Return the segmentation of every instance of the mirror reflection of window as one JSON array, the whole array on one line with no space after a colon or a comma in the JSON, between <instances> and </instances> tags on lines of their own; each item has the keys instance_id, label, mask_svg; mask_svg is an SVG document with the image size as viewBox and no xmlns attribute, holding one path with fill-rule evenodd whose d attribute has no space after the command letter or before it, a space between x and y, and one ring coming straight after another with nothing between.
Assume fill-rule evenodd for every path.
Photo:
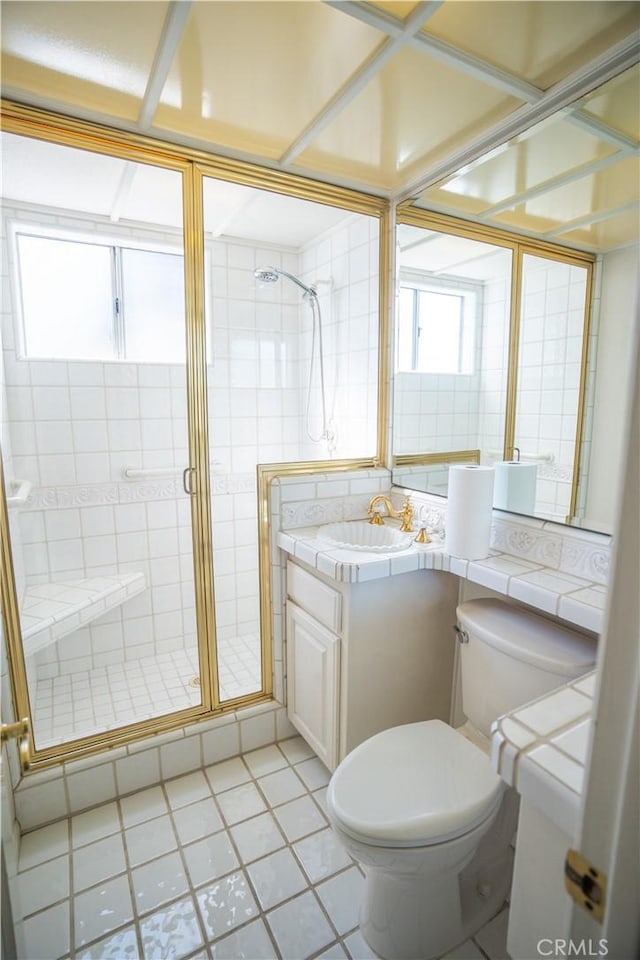
<instances>
[{"instance_id":1,"label":"mirror reflection of window","mask_svg":"<svg viewBox=\"0 0 640 960\"><path fill-rule=\"evenodd\" d=\"M511 296L512 251L487 243L400 223L398 230L399 291L396 318L396 357L394 383L394 456L407 456L469 453L469 462L491 463L496 454L502 457L505 424ZM437 470L426 471L420 464L408 467L418 490L421 478L429 474L429 491L446 494L446 470L441 459ZM406 464L402 482L408 482Z\"/></svg>"},{"instance_id":2,"label":"mirror reflection of window","mask_svg":"<svg viewBox=\"0 0 640 960\"><path fill-rule=\"evenodd\" d=\"M478 298L474 291L422 283L418 280L401 282L399 305L398 330L398 356L397 369L401 371L437 374L472 374L474 370L473 356Z\"/></svg>"}]
</instances>

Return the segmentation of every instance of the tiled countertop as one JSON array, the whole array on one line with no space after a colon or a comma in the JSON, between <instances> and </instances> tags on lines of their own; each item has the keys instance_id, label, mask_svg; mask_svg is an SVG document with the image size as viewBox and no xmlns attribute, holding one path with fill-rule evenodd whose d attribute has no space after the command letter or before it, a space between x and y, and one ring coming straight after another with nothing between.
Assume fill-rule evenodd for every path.
<instances>
[{"instance_id":1,"label":"tiled countertop","mask_svg":"<svg viewBox=\"0 0 640 960\"><path fill-rule=\"evenodd\" d=\"M143 573L129 573L64 582L44 583L27 588L21 604L21 623L25 654L29 656L70 633L143 591L146 585Z\"/></svg>"},{"instance_id":2,"label":"tiled countertop","mask_svg":"<svg viewBox=\"0 0 640 960\"><path fill-rule=\"evenodd\" d=\"M590 733L595 677L594 671L498 719L492 726L492 765L504 781L515 788L522 797L537 807L564 831L572 835L576 824L582 790Z\"/></svg>"},{"instance_id":3,"label":"tiled countertop","mask_svg":"<svg viewBox=\"0 0 640 960\"><path fill-rule=\"evenodd\" d=\"M335 549L318 539L318 526L279 531L277 538L278 546L294 557L308 564L332 579L344 582L361 582L421 570L440 570L452 573L534 607L580 627L597 633L601 633L607 589L600 584L576 577L541 564L493 550L486 559L475 561L460 560L446 553L441 542L419 545L413 543L407 550L384 554Z\"/></svg>"}]
</instances>

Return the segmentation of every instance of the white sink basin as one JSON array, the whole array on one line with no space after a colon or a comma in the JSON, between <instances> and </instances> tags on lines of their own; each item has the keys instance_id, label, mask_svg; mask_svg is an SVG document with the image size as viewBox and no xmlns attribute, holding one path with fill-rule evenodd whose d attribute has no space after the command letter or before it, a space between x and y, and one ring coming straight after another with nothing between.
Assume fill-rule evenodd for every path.
<instances>
[{"instance_id":1,"label":"white sink basin","mask_svg":"<svg viewBox=\"0 0 640 960\"><path fill-rule=\"evenodd\" d=\"M403 533L397 529L389 526L373 524L363 520L349 522L345 521L328 524L319 528L317 535L319 539L332 546L344 549L366 552L383 553L394 552L408 549L411 544L412 535Z\"/></svg>"}]
</instances>

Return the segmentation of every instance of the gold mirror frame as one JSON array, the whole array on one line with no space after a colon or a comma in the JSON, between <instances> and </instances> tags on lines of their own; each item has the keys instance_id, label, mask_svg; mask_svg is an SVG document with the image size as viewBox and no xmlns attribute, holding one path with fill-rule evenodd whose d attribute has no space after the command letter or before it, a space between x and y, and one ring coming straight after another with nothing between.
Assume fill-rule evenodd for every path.
<instances>
[{"instance_id":1,"label":"gold mirror frame","mask_svg":"<svg viewBox=\"0 0 640 960\"><path fill-rule=\"evenodd\" d=\"M32 752L30 771L91 755L156 734L174 730L236 709L273 700L271 578L268 503L270 481L276 476L365 469L382 465L387 435L389 396L389 294L390 204L383 198L183 147L2 100L1 105L5 132L180 171L183 178L183 211L187 348L187 393L190 461L198 479L191 499L198 649L202 671L202 703L197 706ZM213 566L208 452L207 379L204 310L204 238L202 212L202 185L205 175L374 217L379 220L379 347L378 352L377 449L371 458L258 465L258 533L262 671L262 690L221 704L217 695ZM0 547L3 561L0 579L3 619L15 716L32 718L21 637L19 609L14 578L4 482L0 471Z\"/></svg>"},{"instance_id":2,"label":"gold mirror frame","mask_svg":"<svg viewBox=\"0 0 640 960\"><path fill-rule=\"evenodd\" d=\"M573 470L569 512L566 518L568 524L575 517L580 469L592 298L594 254L452 217L431 212L407 201L396 208L396 223L417 227L492 244L512 251L512 262L506 409L503 454L505 460L511 459L514 455L517 402L518 366L523 259L526 254L542 256L567 264L583 267L587 270L580 376ZM429 451L391 456L392 468L403 465L435 462L461 462L460 456L474 451L449 451L435 454Z\"/></svg>"}]
</instances>

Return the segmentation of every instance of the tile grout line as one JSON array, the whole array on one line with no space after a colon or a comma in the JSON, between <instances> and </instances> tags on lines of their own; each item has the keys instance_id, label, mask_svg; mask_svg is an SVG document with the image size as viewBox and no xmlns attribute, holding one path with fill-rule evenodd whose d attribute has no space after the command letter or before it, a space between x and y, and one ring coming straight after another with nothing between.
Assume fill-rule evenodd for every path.
<instances>
[{"instance_id":1,"label":"tile grout line","mask_svg":"<svg viewBox=\"0 0 640 960\"><path fill-rule=\"evenodd\" d=\"M268 937L275 956L281 959L282 953L269 919L272 913L310 892L333 937L323 946L307 954L310 960L338 947L350 958L352 954L345 941L359 931L358 924L341 935L318 891L321 886L355 869L363 873L352 860L313 881L294 845L332 828L317 795L327 786L317 787L312 775L305 780L296 768L315 758L311 756L288 756L279 744L274 744L193 772L176 776L155 786L136 791L115 800L119 830L75 846L72 825L73 817L66 818L66 838L69 854L69 900L70 950L62 956L73 958L129 928L133 930L140 956L144 956L142 924L157 912L166 911L183 899L190 904L201 943L197 948L185 955L185 959L206 956L211 959L216 944L258 922ZM126 874L133 918L81 945L76 945L75 902L78 896ZM236 874L242 877L255 900L256 915L209 940L198 893ZM135 871L174 853L178 853L186 888L180 894L145 910L139 909L133 877ZM249 868L282 851L287 851L304 884L303 888L267 908L263 907ZM104 839L121 837L126 870L76 892L74 853ZM186 849L214 836L224 837L238 862L233 869L212 880L194 885L186 857ZM174 848L134 865L131 859L127 832L166 816ZM253 859L250 851L243 857L232 829L265 814L271 818L282 845ZM293 840L289 838L276 814L277 809L301 799L310 799L323 824ZM197 803L210 800L221 825L211 832L182 841L176 815ZM267 808L233 824L228 822L219 801L220 796L246 785L251 785ZM272 775L290 770L297 778L303 791L301 795L271 803L260 781ZM156 789L159 785L163 808L154 811L154 816L141 819L126 825L123 801ZM216 790L207 771L235 760L241 764L242 783L225 784L226 789ZM244 757L273 748L278 751L283 765L272 769L268 761L263 771L257 764L252 767ZM172 795L171 784L184 782L195 773L200 775L206 795L198 796L198 789L185 783L185 793ZM38 866L51 862L57 855L33 865ZM487 953L476 944L486 959ZM90 809L95 810L107 804L101 804ZM139 813L145 813L141 803Z\"/></svg>"}]
</instances>

